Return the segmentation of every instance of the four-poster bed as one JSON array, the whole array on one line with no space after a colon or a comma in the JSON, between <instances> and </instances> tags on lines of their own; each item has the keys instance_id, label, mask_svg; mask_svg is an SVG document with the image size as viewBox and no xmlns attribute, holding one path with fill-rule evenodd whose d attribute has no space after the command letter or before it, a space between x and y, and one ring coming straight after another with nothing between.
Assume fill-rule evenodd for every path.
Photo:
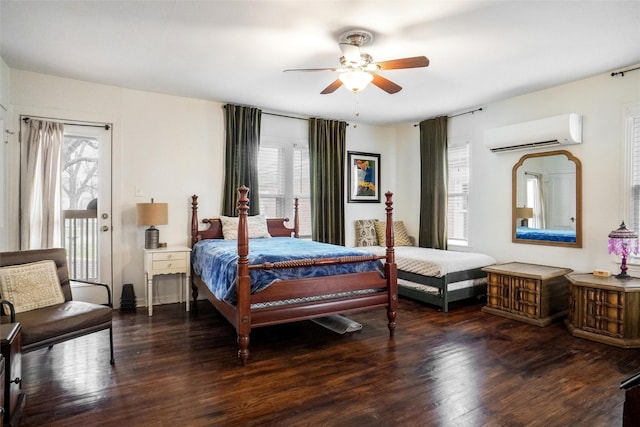
<instances>
[{"instance_id":1,"label":"four-poster bed","mask_svg":"<svg viewBox=\"0 0 640 427\"><path fill-rule=\"evenodd\" d=\"M211 254L218 253L220 246L229 246L229 240L223 241L223 228L220 218L208 218L201 220L208 228L200 230L197 212L197 195L192 196L191 242L193 251L192 264L192 286L194 306L199 294L204 295L221 314L234 326L237 332L238 356L244 366L249 356L249 336L251 328L362 310L377 307L386 307L390 337L394 334L398 301L397 290L397 274L394 253L393 227L386 226L386 253L382 255L371 254L357 249L306 241L298 239L297 202L293 229L284 224L289 219L279 218L268 218L266 222L271 238L249 239L248 218L248 188L242 186L239 190L237 245L233 245L233 263L229 268L233 269L231 284L221 284L219 259L206 258ZM304 255L311 252L296 246L280 261L269 259L276 254L256 254L256 247L276 248L287 242L297 245L304 244L335 250L337 255L308 258ZM392 224L392 194L388 192L385 197L387 224ZM279 274L284 274L284 279L276 279L266 284L257 284L258 278L265 275L275 278ZM214 265L214 271L207 274L206 267ZM268 261L254 263L256 259Z\"/></svg>"}]
</instances>

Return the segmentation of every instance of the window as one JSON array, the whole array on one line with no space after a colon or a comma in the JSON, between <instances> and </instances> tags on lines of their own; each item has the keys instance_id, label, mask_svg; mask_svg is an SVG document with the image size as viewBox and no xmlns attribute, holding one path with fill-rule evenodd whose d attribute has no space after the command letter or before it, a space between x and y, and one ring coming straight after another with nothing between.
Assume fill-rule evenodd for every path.
<instances>
[{"instance_id":1,"label":"window","mask_svg":"<svg viewBox=\"0 0 640 427\"><path fill-rule=\"evenodd\" d=\"M448 234L448 244L453 245L468 245L468 207L469 185L469 144L466 142L462 144L452 144L448 149L448 216L447 220Z\"/></svg>"},{"instance_id":2,"label":"window","mask_svg":"<svg viewBox=\"0 0 640 427\"><path fill-rule=\"evenodd\" d=\"M62 200L63 209L69 209L73 210L86 209L89 203L98 196L98 150L99 142L97 138L93 137L79 136L65 132L63 145Z\"/></svg>"},{"instance_id":3,"label":"window","mask_svg":"<svg viewBox=\"0 0 640 427\"><path fill-rule=\"evenodd\" d=\"M293 212L294 198L299 198L299 205L300 237L311 237L310 179L309 174L309 165L308 146L305 141L287 141L266 139L261 141L258 164L260 187L260 208L261 214L271 217L286 217L291 219L290 227L293 227Z\"/></svg>"},{"instance_id":4,"label":"window","mask_svg":"<svg viewBox=\"0 0 640 427\"><path fill-rule=\"evenodd\" d=\"M66 131L71 126L65 126L64 140L62 158L62 192L61 196L64 222L63 243L68 255L68 264L71 277L75 279L95 281L99 279L98 230L97 202L99 183L99 150L100 140L96 137Z\"/></svg>"},{"instance_id":5,"label":"window","mask_svg":"<svg viewBox=\"0 0 640 427\"><path fill-rule=\"evenodd\" d=\"M626 143L629 148L630 174L631 193L630 198L631 202L630 217L627 223L628 227L635 231L640 231L640 104L629 108L626 115Z\"/></svg>"}]
</instances>

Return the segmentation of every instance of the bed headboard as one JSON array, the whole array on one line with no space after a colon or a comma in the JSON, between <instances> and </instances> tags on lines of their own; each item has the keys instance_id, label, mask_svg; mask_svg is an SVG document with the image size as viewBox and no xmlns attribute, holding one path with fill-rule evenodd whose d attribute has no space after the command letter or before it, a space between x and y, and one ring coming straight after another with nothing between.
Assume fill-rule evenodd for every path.
<instances>
[{"instance_id":1,"label":"bed headboard","mask_svg":"<svg viewBox=\"0 0 640 427\"><path fill-rule=\"evenodd\" d=\"M198 208L198 196L193 194L192 199L191 234L191 247L200 240L211 239L223 239L222 225L219 218L205 218L199 223L197 212ZM290 222L289 218L267 218L267 226L270 235L274 237L299 237L298 199L296 198L294 204L294 224L293 228L287 226L286 223ZM200 230L200 223L209 225L205 228Z\"/></svg>"}]
</instances>

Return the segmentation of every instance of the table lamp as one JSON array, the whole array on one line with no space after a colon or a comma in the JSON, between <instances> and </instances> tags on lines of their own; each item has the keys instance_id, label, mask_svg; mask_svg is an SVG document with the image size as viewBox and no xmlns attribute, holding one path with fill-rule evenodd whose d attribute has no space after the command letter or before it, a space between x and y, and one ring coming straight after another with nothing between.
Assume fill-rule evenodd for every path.
<instances>
[{"instance_id":1,"label":"table lamp","mask_svg":"<svg viewBox=\"0 0 640 427\"><path fill-rule=\"evenodd\" d=\"M150 226L145 232L145 249L157 249L159 246L159 230L154 227L157 225L166 225L168 222L168 203L154 203L154 199L151 199L151 203L138 203L136 206L137 219L136 221L138 226Z\"/></svg>"},{"instance_id":2,"label":"table lamp","mask_svg":"<svg viewBox=\"0 0 640 427\"><path fill-rule=\"evenodd\" d=\"M516 217L518 218L522 218L521 225L523 227L528 227L528 219L533 218L533 208L528 208L525 206L526 207L516 208Z\"/></svg>"},{"instance_id":3,"label":"table lamp","mask_svg":"<svg viewBox=\"0 0 640 427\"><path fill-rule=\"evenodd\" d=\"M621 273L615 276L617 279L628 279L633 278L627 274L627 257L631 254L637 255L639 250L638 241L638 233L628 229L623 221L620 226L609 234L608 249L609 254L615 254L622 257L621 268L620 266Z\"/></svg>"}]
</instances>

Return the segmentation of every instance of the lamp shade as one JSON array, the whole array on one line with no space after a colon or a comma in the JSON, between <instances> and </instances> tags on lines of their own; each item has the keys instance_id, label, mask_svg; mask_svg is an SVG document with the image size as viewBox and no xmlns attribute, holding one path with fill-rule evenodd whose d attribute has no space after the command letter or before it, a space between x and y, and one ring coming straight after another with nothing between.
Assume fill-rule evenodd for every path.
<instances>
[{"instance_id":1,"label":"lamp shade","mask_svg":"<svg viewBox=\"0 0 640 427\"><path fill-rule=\"evenodd\" d=\"M533 218L533 208L522 207L520 208L516 208L516 217L519 218L525 218L530 219L528 218Z\"/></svg>"},{"instance_id":2,"label":"lamp shade","mask_svg":"<svg viewBox=\"0 0 640 427\"><path fill-rule=\"evenodd\" d=\"M366 87L373 79L373 75L368 72L357 70L353 71L347 71L340 74L338 78L344 85L348 89L354 92L360 91Z\"/></svg>"},{"instance_id":3,"label":"lamp shade","mask_svg":"<svg viewBox=\"0 0 640 427\"><path fill-rule=\"evenodd\" d=\"M154 203L153 201L150 203L138 203L136 206L136 223L141 226L146 225L152 226L153 225L164 225L168 224L168 203Z\"/></svg>"}]
</instances>

